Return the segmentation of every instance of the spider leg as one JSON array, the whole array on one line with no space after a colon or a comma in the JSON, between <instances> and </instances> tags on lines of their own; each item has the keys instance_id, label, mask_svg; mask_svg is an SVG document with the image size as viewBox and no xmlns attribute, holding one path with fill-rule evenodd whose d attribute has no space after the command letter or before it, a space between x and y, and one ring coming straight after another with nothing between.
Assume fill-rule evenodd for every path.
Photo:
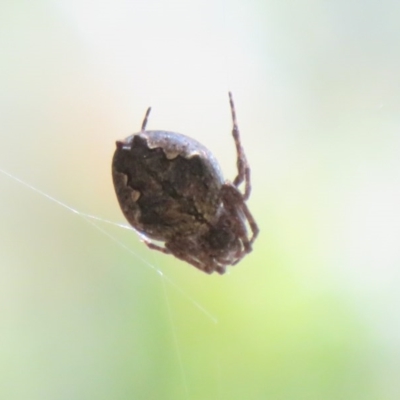
<instances>
[{"instance_id":1,"label":"spider leg","mask_svg":"<svg viewBox=\"0 0 400 400\"><path fill-rule=\"evenodd\" d=\"M150 249L159 251L165 254L172 254L177 258L186 262L194 266L200 270L206 273L210 274L215 271L221 274L225 273L225 268L223 267L211 265L212 266L206 266L195 259L189 254L189 255L184 251L181 250L179 246L175 245L172 242L168 247L164 247L154 244L149 240L141 238L144 242Z\"/></svg>"},{"instance_id":2,"label":"spider leg","mask_svg":"<svg viewBox=\"0 0 400 400\"><path fill-rule=\"evenodd\" d=\"M237 187L244 181L245 183L245 187L244 200L247 200L249 198L251 190L250 173L250 168L241 143L240 135L237 122L236 113L234 105L233 98L231 92L229 92L229 98L233 124L232 135L234 139L235 144L237 153L237 162L238 174L232 183Z\"/></svg>"},{"instance_id":3,"label":"spider leg","mask_svg":"<svg viewBox=\"0 0 400 400\"><path fill-rule=\"evenodd\" d=\"M171 251L165 247L162 247L157 245L146 239L142 239L143 241L150 249L159 251L165 254L171 254Z\"/></svg>"},{"instance_id":4,"label":"spider leg","mask_svg":"<svg viewBox=\"0 0 400 400\"><path fill-rule=\"evenodd\" d=\"M250 228L252 232L252 236L249 242L250 246L252 245L259 233L259 229L257 224L254 218L250 212L245 202L243 202L241 208L242 206L242 210L246 217L249 224Z\"/></svg>"},{"instance_id":5,"label":"spider leg","mask_svg":"<svg viewBox=\"0 0 400 400\"><path fill-rule=\"evenodd\" d=\"M225 273L225 269L215 268L215 267L211 265L212 266L205 265L196 260L192 257L188 255L183 251L173 250L172 254L179 259L184 261L192 265L202 271L208 274L210 274L216 271L221 274Z\"/></svg>"},{"instance_id":6,"label":"spider leg","mask_svg":"<svg viewBox=\"0 0 400 400\"><path fill-rule=\"evenodd\" d=\"M175 238L175 240L166 243L166 247L170 250L170 254L172 254L177 258L186 262L192 265L205 273L210 274L215 271L221 274L225 273L225 268L221 267L214 263L211 259L204 262L202 262L193 256L193 252L196 250L190 248L190 243L186 242L183 238Z\"/></svg>"},{"instance_id":7,"label":"spider leg","mask_svg":"<svg viewBox=\"0 0 400 400\"><path fill-rule=\"evenodd\" d=\"M243 244L245 248L245 252L248 253L252 250L251 245L255 240L258 235L259 231L258 225L255 220L247 206L245 202L245 198L236 187L231 184L226 184L221 188L222 196L225 207L230 209L233 215L235 208L240 209L246 219L252 233L252 235L250 239L247 238L245 223L238 219L236 224L243 224L243 226L238 225L239 234L241 237Z\"/></svg>"},{"instance_id":8,"label":"spider leg","mask_svg":"<svg viewBox=\"0 0 400 400\"><path fill-rule=\"evenodd\" d=\"M142 123L141 130L141 132L145 131L145 130L147 123L148 119L151 109L151 107L149 107L146 112L144 119Z\"/></svg>"}]
</instances>

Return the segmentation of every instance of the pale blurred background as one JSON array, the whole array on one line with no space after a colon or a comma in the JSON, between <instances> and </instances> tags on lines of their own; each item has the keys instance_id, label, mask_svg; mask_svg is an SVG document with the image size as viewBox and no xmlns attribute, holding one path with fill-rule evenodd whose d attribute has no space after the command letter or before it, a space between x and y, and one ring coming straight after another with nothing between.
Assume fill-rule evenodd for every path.
<instances>
[{"instance_id":1,"label":"pale blurred background","mask_svg":"<svg viewBox=\"0 0 400 400\"><path fill-rule=\"evenodd\" d=\"M167 1L3 0L0 4L0 258L0 398L6 400L150 399L395 400L400 399L400 3L393 1L189 1ZM224 276L209 276L176 259L148 250L135 233L116 225L126 224L115 198L110 171L115 141L139 130L146 107L154 107L147 128L173 130L196 138L216 154L228 180L235 176L235 156L227 91L234 95L244 147L252 167L253 190L249 205L262 230L252 253ZM110 224L85 217L86 213L116 223Z\"/></svg>"}]
</instances>

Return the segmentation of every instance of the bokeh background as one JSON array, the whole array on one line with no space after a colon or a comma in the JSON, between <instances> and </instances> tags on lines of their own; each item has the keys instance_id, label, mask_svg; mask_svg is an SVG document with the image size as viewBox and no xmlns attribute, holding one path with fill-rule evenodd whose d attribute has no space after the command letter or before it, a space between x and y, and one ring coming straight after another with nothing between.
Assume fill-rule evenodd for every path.
<instances>
[{"instance_id":1,"label":"bokeh background","mask_svg":"<svg viewBox=\"0 0 400 400\"><path fill-rule=\"evenodd\" d=\"M0 7L0 399L11 400L149 399L394 400L400 399L400 72L400 4L395 1L302 1L236 0L174 1L2 0ZM252 167L253 190L249 205L262 230L252 253L224 276L208 276L176 259L148 250L133 231L121 227L125 222L114 195L110 171L115 141L139 130L146 107L153 106L148 128L182 132L199 140L215 153L228 179L235 176L235 157L227 92L233 91L244 145Z\"/></svg>"}]
</instances>

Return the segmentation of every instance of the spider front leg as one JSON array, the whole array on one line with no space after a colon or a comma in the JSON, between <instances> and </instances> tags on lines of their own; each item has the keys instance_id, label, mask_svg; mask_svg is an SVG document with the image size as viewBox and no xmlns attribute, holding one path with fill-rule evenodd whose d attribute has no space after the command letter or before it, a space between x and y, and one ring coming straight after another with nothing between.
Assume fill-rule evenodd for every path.
<instances>
[{"instance_id":1,"label":"spider front leg","mask_svg":"<svg viewBox=\"0 0 400 400\"><path fill-rule=\"evenodd\" d=\"M145 131L148 120L149 115L151 111L151 107L149 107L146 112L144 119L142 123L141 130L141 132L144 132Z\"/></svg>"},{"instance_id":2,"label":"spider front leg","mask_svg":"<svg viewBox=\"0 0 400 400\"><path fill-rule=\"evenodd\" d=\"M245 184L245 191L243 197L245 201L249 198L251 190L250 175L250 168L241 143L239 131L236 117L236 113L234 105L233 98L231 92L229 92L229 98L233 124L232 135L234 139L235 144L237 153L237 162L238 174L234 180L233 183L237 188L244 180Z\"/></svg>"}]
</instances>

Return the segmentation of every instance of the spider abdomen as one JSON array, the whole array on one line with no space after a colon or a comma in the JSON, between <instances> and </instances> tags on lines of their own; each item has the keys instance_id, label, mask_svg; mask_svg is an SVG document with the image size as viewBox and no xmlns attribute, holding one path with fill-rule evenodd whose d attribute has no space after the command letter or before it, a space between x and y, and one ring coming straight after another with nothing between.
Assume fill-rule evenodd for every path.
<instances>
[{"instance_id":1,"label":"spider abdomen","mask_svg":"<svg viewBox=\"0 0 400 400\"><path fill-rule=\"evenodd\" d=\"M113 160L113 178L121 208L125 216L132 226L150 238L158 240L167 240L177 234L185 235L207 229L207 224L211 224L215 219L221 203L220 194L220 189L223 183L223 178L218 163L209 151L197 141L181 134L162 131L145 131L140 133L133 135L118 143Z\"/></svg>"}]
</instances>

